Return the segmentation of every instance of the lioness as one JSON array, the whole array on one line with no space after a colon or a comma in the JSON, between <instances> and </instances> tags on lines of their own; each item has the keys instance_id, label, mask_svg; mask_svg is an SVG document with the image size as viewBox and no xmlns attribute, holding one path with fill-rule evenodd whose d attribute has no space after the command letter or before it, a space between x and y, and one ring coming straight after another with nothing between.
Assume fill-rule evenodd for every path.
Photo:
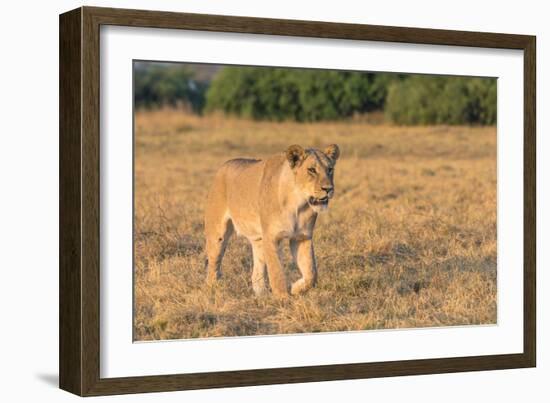
<instances>
[{"instance_id":1,"label":"lioness","mask_svg":"<svg viewBox=\"0 0 550 403\"><path fill-rule=\"evenodd\" d=\"M293 257L303 277L291 285L290 294L303 293L316 284L317 274L312 237L318 213L326 209L334 193L333 177L335 164L340 154L339 147L333 143L323 151L316 149L305 149L298 145L292 145L285 151L264 160L246 159L234 159L226 162L217 173L208 197L205 213L205 223L207 266L207 282L212 283L221 277L221 263L228 240L233 231L246 237L252 245L253 259L252 285L256 296L267 292L266 275L266 266L272 291L275 296L286 297L289 291L279 256L281 240L288 239Z\"/></svg>"}]
</instances>

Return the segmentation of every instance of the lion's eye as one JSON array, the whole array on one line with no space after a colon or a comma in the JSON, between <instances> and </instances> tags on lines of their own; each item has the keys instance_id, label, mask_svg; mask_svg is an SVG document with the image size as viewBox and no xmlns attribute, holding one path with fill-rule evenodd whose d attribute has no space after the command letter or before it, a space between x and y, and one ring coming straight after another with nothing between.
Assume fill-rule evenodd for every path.
<instances>
[{"instance_id":1,"label":"lion's eye","mask_svg":"<svg viewBox=\"0 0 550 403\"><path fill-rule=\"evenodd\" d=\"M310 167L309 169L308 167L308 172L313 175L315 175L317 173L315 168L314 167Z\"/></svg>"}]
</instances>

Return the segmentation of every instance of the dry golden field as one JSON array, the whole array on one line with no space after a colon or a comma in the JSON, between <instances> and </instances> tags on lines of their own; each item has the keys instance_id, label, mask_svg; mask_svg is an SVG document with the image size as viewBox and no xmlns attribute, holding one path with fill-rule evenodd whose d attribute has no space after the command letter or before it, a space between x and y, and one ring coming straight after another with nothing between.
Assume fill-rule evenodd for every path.
<instances>
[{"instance_id":1,"label":"dry golden field","mask_svg":"<svg viewBox=\"0 0 550 403\"><path fill-rule=\"evenodd\" d=\"M145 340L334 331L486 324L495 323L497 310L496 267L496 129L492 127L398 127L357 120L333 123L265 123L212 116L202 118L174 110L136 113L135 130L135 339ZM205 288L203 210L208 189L217 168L226 160L237 157L263 157L283 150L293 143L321 148L330 143L339 143L342 153L335 172L336 192L328 211L319 217L314 235L319 277L318 287L305 294L281 301L269 296L258 298L254 296L251 285L252 250L245 239L232 237L222 265L223 277L218 286ZM287 248L285 265L289 279L299 278L298 270L290 261Z\"/></svg>"}]
</instances>

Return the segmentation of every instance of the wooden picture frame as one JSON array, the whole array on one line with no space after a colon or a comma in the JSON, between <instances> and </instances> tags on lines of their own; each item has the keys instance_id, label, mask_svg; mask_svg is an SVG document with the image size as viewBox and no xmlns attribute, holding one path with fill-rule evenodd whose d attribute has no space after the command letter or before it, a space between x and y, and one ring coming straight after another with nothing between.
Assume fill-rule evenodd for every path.
<instances>
[{"instance_id":1,"label":"wooden picture frame","mask_svg":"<svg viewBox=\"0 0 550 403\"><path fill-rule=\"evenodd\" d=\"M535 94L535 36L366 25L240 17L86 7L82 7L60 15L60 303L60 388L78 395L84 396L304 382L365 378L533 367L536 362L536 291L535 284L536 228L535 205L536 201ZM245 370L220 372L113 378L100 378L99 252L100 242L100 225L99 119L100 25L111 25L277 35L476 47L523 50L524 54L524 297L523 354L513 354L334 365Z\"/></svg>"}]
</instances>

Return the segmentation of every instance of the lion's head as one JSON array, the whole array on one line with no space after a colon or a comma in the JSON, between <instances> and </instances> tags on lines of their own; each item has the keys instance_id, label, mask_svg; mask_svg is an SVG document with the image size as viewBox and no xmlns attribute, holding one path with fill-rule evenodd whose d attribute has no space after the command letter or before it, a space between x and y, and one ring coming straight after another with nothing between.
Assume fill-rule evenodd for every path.
<instances>
[{"instance_id":1,"label":"lion's head","mask_svg":"<svg viewBox=\"0 0 550 403\"><path fill-rule=\"evenodd\" d=\"M297 187L312 208L317 212L325 210L328 206L329 201L334 195L334 167L340 154L339 147L335 144L331 144L323 151L316 149L305 149L298 145L291 145L286 151L286 157L291 168L295 176L295 182Z\"/></svg>"}]
</instances>

